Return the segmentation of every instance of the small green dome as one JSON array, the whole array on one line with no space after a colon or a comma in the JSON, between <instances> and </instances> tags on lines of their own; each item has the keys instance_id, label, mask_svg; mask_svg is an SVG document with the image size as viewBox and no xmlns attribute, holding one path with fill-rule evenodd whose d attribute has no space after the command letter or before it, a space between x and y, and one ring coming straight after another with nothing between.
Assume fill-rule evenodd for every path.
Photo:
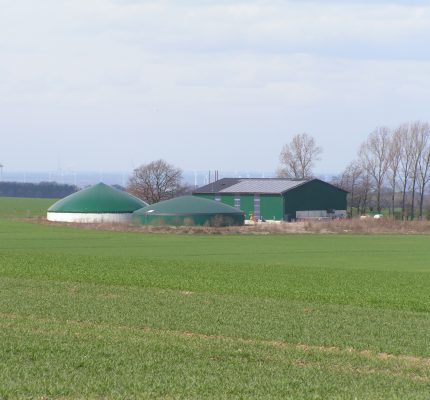
<instances>
[{"instance_id":1,"label":"small green dome","mask_svg":"<svg viewBox=\"0 0 430 400\"><path fill-rule=\"evenodd\" d=\"M133 221L142 223L143 224L162 223L169 225L183 225L188 223L199 225L243 225L244 219L244 214L241 210L214 200L210 200L194 196L183 196L147 206L138 210L133 213Z\"/></svg>"},{"instance_id":2,"label":"small green dome","mask_svg":"<svg viewBox=\"0 0 430 400\"><path fill-rule=\"evenodd\" d=\"M95 185L84 189L70 195L58 201L49 208L47 212L68 213L130 213L148 205L145 202L130 194L103 183L99 183Z\"/></svg>"}]
</instances>

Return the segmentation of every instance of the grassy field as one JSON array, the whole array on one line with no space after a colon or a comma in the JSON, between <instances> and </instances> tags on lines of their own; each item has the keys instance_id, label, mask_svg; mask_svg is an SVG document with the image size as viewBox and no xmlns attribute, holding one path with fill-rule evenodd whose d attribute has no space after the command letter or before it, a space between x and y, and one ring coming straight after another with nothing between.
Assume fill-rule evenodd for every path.
<instances>
[{"instance_id":1,"label":"grassy field","mask_svg":"<svg viewBox=\"0 0 430 400\"><path fill-rule=\"evenodd\" d=\"M22 198L8 197L0 197L0 218L9 218L13 217L24 218L42 216L46 215L46 211L49 206L53 204L57 200L53 199L43 199L39 198L35 199Z\"/></svg>"},{"instance_id":2,"label":"grassy field","mask_svg":"<svg viewBox=\"0 0 430 400\"><path fill-rule=\"evenodd\" d=\"M426 235L163 235L85 230L55 225L40 225L27 219L24 209L32 209L32 215L43 215L43 208L29 200L23 202L21 211L15 207L12 218L5 218L8 212L0 199L0 296L0 399L42 398L53 399L102 398L187 398L372 399L429 399L430 388L430 237Z\"/></svg>"}]
</instances>

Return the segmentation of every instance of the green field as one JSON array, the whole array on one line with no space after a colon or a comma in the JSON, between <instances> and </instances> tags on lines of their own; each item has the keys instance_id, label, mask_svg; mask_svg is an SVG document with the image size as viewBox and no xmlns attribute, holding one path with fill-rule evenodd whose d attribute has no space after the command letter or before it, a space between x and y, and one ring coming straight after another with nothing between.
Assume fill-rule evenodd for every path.
<instances>
[{"instance_id":1,"label":"green field","mask_svg":"<svg viewBox=\"0 0 430 400\"><path fill-rule=\"evenodd\" d=\"M237 399L260 398L299 399L430 399L430 237L425 235L182 235L97 231L37 223L27 215L41 215L48 204L24 199L20 205L0 197L0 399L69 399L190 398Z\"/></svg>"},{"instance_id":2,"label":"green field","mask_svg":"<svg viewBox=\"0 0 430 400\"><path fill-rule=\"evenodd\" d=\"M22 217L28 218L46 215L46 210L57 200L53 199L43 199L39 198L35 199L22 198L8 197L0 197L0 218L24 218Z\"/></svg>"}]
</instances>

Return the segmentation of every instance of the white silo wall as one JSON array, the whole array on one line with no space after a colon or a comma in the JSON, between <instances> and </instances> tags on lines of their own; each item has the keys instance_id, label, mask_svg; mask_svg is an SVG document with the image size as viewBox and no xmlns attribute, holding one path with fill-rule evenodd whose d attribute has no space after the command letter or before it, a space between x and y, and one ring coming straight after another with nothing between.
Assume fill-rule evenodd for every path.
<instances>
[{"instance_id":1,"label":"white silo wall","mask_svg":"<svg viewBox=\"0 0 430 400\"><path fill-rule=\"evenodd\" d=\"M47 220L50 221L61 222L84 223L130 223L132 219L132 213L69 213L51 212L47 212Z\"/></svg>"}]
</instances>

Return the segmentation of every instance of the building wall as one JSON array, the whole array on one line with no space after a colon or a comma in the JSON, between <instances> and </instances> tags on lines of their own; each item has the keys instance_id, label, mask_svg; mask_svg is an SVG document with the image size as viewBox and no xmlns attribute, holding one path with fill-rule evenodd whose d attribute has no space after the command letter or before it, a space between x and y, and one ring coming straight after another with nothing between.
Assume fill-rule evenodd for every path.
<instances>
[{"instance_id":1,"label":"building wall","mask_svg":"<svg viewBox=\"0 0 430 400\"><path fill-rule=\"evenodd\" d=\"M296 218L296 211L317 210L325 210L329 209L342 210L346 210L346 199L347 193L321 181L315 180L317 181L311 181L284 194L285 208L285 214L293 218Z\"/></svg>"},{"instance_id":2,"label":"building wall","mask_svg":"<svg viewBox=\"0 0 430 400\"><path fill-rule=\"evenodd\" d=\"M260 194L260 216L266 219L270 219L282 220L284 215L283 202L283 197L279 195ZM255 214L254 209L254 194L240 194L240 209L245 213L245 219L249 219L251 213ZM220 197L222 203L234 206L234 202L235 194L222 194ZM205 194L194 194L200 197L214 199L215 195Z\"/></svg>"},{"instance_id":3,"label":"building wall","mask_svg":"<svg viewBox=\"0 0 430 400\"><path fill-rule=\"evenodd\" d=\"M221 202L223 203L231 206L234 207L234 195L232 194L221 194Z\"/></svg>"},{"instance_id":4,"label":"building wall","mask_svg":"<svg viewBox=\"0 0 430 400\"><path fill-rule=\"evenodd\" d=\"M254 195L252 194L241 194L240 197L240 209L244 212L245 216L245 219L249 220L250 214L250 213L254 213Z\"/></svg>"},{"instance_id":5,"label":"building wall","mask_svg":"<svg viewBox=\"0 0 430 400\"><path fill-rule=\"evenodd\" d=\"M282 220L284 215L283 199L282 195L278 195L260 194L260 214L262 219L269 220Z\"/></svg>"}]
</instances>

